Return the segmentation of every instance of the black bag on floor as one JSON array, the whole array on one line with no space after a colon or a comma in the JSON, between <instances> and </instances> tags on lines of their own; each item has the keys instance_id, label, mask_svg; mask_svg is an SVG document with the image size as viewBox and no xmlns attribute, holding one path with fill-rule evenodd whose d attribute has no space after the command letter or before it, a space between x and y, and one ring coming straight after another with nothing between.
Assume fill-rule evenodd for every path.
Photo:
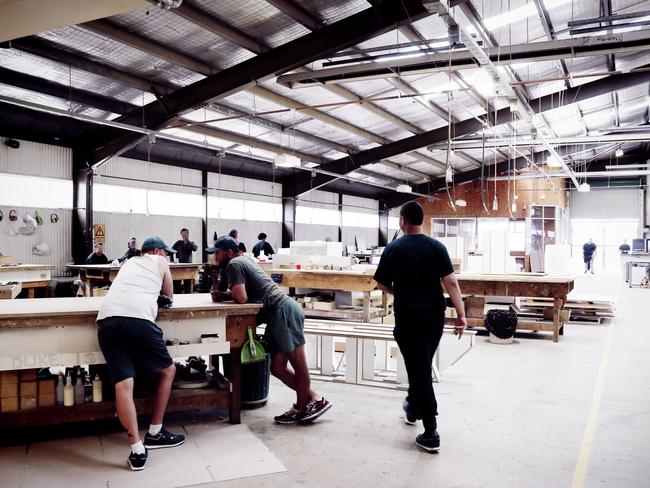
<instances>
[{"instance_id":1,"label":"black bag on floor","mask_svg":"<svg viewBox=\"0 0 650 488\"><path fill-rule=\"evenodd\" d=\"M512 310L493 309L488 311L485 321L485 326L488 331L501 339L508 339L514 336L517 325L517 314Z\"/></svg>"}]
</instances>

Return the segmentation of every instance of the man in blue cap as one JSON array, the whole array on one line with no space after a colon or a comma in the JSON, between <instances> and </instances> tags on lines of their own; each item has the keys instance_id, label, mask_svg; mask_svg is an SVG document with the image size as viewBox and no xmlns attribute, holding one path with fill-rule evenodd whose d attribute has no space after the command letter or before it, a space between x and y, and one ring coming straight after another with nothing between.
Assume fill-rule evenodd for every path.
<instances>
[{"instance_id":1,"label":"man in blue cap","mask_svg":"<svg viewBox=\"0 0 650 488\"><path fill-rule=\"evenodd\" d=\"M310 377L304 349L304 315L302 310L294 300L287 296L251 258L239 255L238 243L231 236L225 236L215 240L214 245L205 250L209 253L214 253L216 262L224 269L230 290L222 294L223 299L231 299L240 304L251 302L263 304L260 314L266 324L265 335L272 356L271 373L296 392L297 399L295 404L284 413L273 418L279 424L310 423L331 408L332 404L324 398L320 398L310 387ZM293 371L287 368L288 363L292 365Z\"/></svg>"},{"instance_id":2,"label":"man in blue cap","mask_svg":"<svg viewBox=\"0 0 650 488\"><path fill-rule=\"evenodd\" d=\"M161 293L171 301L173 297L173 284L168 262L166 258L168 252L175 253L159 236L146 238L142 246L142 255L130 259L124 263L102 303L97 318L99 343L115 387L117 416L126 430L131 448L128 463L132 470L143 470L148 456L147 450L178 446L184 442L184 436L173 434L164 429L162 424L175 373L175 367L166 347L161 329L154 323L158 310L158 299ZM137 367L138 372L158 374L158 382L153 401L150 427L142 442L138 431L137 414L133 398L133 387Z\"/></svg>"}]
</instances>

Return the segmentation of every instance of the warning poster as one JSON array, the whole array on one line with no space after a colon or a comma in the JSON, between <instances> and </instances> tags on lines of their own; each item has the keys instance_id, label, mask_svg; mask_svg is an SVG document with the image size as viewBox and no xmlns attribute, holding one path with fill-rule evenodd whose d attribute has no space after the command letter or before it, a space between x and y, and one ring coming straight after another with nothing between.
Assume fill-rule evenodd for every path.
<instances>
[{"instance_id":1,"label":"warning poster","mask_svg":"<svg viewBox=\"0 0 650 488\"><path fill-rule=\"evenodd\" d=\"M106 228L105 224L94 224L93 227L93 237L94 243L101 243L105 244L106 240Z\"/></svg>"}]
</instances>

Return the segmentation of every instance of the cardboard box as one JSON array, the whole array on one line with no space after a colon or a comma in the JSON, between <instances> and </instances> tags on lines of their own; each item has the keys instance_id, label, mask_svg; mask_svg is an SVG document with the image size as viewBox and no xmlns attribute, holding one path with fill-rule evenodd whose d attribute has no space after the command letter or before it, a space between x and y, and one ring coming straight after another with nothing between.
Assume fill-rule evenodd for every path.
<instances>
[{"instance_id":1,"label":"cardboard box","mask_svg":"<svg viewBox=\"0 0 650 488\"><path fill-rule=\"evenodd\" d=\"M4 398L0 399L0 412L8 412L17 411L19 406L18 397L13 397L9 398Z\"/></svg>"},{"instance_id":2,"label":"cardboard box","mask_svg":"<svg viewBox=\"0 0 650 488\"><path fill-rule=\"evenodd\" d=\"M47 394L55 394L56 384L54 379L47 379L38 381L38 395Z\"/></svg>"},{"instance_id":3,"label":"cardboard box","mask_svg":"<svg viewBox=\"0 0 650 488\"><path fill-rule=\"evenodd\" d=\"M18 383L4 383L4 382L0 384L0 399L11 398L18 397Z\"/></svg>"},{"instance_id":4,"label":"cardboard box","mask_svg":"<svg viewBox=\"0 0 650 488\"><path fill-rule=\"evenodd\" d=\"M18 371L1 371L0 374L0 384L7 384L11 383L16 384L19 382L19 375Z\"/></svg>"},{"instance_id":5,"label":"cardboard box","mask_svg":"<svg viewBox=\"0 0 650 488\"><path fill-rule=\"evenodd\" d=\"M37 379L39 369L26 369L24 370L20 370L20 382L27 382L36 381Z\"/></svg>"},{"instance_id":6,"label":"cardboard box","mask_svg":"<svg viewBox=\"0 0 650 488\"><path fill-rule=\"evenodd\" d=\"M37 408L38 406L37 395L32 395L34 396L21 396L20 399L20 410L25 410Z\"/></svg>"},{"instance_id":7,"label":"cardboard box","mask_svg":"<svg viewBox=\"0 0 650 488\"><path fill-rule=\"evenodd\" d=\"M38 406L41 407L46 407L55 406L55 393L47 394L40 394L39 392L38 401Z\"/></svg>"},{"instance_id":8,"label":"cardboard box","mask_svg":"<svg viewBox=\"0 0 650 488\"><path fill-rule=\"evenodd\" d=\"M38 393L38 382L34 381L30 381L24 382L21 381L19 391L20 389L20 397L36 397Z\"/></svg>"}]
</instances>

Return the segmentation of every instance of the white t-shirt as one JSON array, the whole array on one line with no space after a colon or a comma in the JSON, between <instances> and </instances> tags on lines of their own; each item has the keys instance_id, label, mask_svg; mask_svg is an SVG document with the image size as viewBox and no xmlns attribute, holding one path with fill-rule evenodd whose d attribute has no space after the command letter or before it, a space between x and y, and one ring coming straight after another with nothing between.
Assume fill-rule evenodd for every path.
<instances>
[{"instance_id":1,"label":"white t-shirt","mask_svg":"<svg viewBox=\"0 0 650 488\"><path fill-rule=\"evenodd\" d=\"M150 254L146 254L140 257L134 257L125 262L111 285L107 294L102 303L96 321L107 317L120 316L145 319L154 322L158 312L157 299L161 291L165 269L168 264L164 257Z\"/></svg>"}]
</instances>

